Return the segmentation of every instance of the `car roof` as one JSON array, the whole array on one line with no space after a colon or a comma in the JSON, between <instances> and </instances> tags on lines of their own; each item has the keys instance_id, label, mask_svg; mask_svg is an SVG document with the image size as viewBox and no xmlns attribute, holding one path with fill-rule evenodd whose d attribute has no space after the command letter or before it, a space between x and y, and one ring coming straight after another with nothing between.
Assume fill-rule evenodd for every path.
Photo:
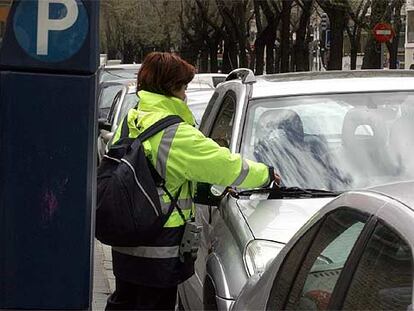
<instances>
[{"instance_id":1,"label":"car roof","mask_svg":"<svg viewBox=\"0 0 414 311\"><path fill-rule=\"evenodd\" d=\"M117 85L117 84L121 85L130 86L132 84L136 83L136 80L134 79L120 79L116 80L107 80L100 83L100 86L103 87L110 85Z\"/></svg>"},{"instance_id":2,"label":"car roof","mask_svg":"<svg viewBox=\"0 0 414 311\"><path fill-rule=\"evenodd\" d=\"M199 90L192 90L189 92L187 92L187 96L188 98L189 104L204 103L206 98L207 99L209 100L214 92L214 89L203 89ZM131 81L127 86L128 87L127 94L135 94L136 92L136 85L135 81Z\"/></svg>"},{"instance_id":3,"label":"car roof","mask_svg":"<svg viewBox=\"0 0 414 311\"><path fill-rule=\"evenodd\" d=\"M379 186L374 187L369 189L369 191L375 192L394 199L406 205L414 211L414 180L410 181L400 182L391 183Z\"/></svg>"},{"instance_id":4,"label":"car roof","mask_svg":"<svg viewBox=\"0 0 414 311\"><path fill-rule=\"evenodd\" d=\"M104 70L119 69L139 69L141 66L141 64L119 64L115 65L106 65L104 66Z\"/></svg>"},{"instance_id":5,"label":"car roof","mask_svg":"<svg viewBox=\"0 0 414 311\"><path fill-rule=\"evenodd\" d=\"M362 71L338 71L316 72L308 72L268 75L260 76L256 77L257 82L253 86L252 98L259 98L273 96L307 95L316 94L343 93L368 92L393 91L405 91L414 89L414 71L406 70L364 70Z\"/></svg>"}]
</instances>

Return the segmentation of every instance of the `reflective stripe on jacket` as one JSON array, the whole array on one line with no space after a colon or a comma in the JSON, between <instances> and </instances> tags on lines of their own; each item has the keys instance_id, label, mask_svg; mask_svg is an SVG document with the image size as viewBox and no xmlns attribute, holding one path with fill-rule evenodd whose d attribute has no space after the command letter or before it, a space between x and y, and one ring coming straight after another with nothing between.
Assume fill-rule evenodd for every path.
<instances>
[{"instance_id":1,"label":"reflective stripe on jacket","mask_svg":"<svg viewBox=\"0 0 414 311\"><path fill-rule=\"evenodd\" d=\"M269 171L266 165L244 159L238 154L233 154L226 148L220 147L217 143L203 135L199 130L194 127L194 118L186 103L177 98L144 91L140 91L138 95L140 99L138 109L131 109L128 114L129 137L134 138L157 121L169 115L179 115L184 122L172 125L143 143L145 153L158 172L166 180L166 188L175 197L181 186L178 204L183 211L185 218L189 219L194 212L194 205L192 199L194 192L193 182L205 182L211 184L226 186L232 185L243 188L260 187L269 182ZM114 271L115 275L128 281L156 287L173 286L183 281L192 274L192 267L184 267L193 263L182 264L179 260L179 246L183 232L184 221L175 209L164 226L163 232L149 245L137 247L113 247L114 263ZM159 188L160 201L165 214L170 206L170 198ZM113 138L113 142L119 141L122 124L120 124ZM162 282L156 278L157 274L168 281ZM168 271L162 271L162 266ZM137 273L144 276L136 276ZM126 269L128 265L132 266Z\"/></svg>"}]
</instances>

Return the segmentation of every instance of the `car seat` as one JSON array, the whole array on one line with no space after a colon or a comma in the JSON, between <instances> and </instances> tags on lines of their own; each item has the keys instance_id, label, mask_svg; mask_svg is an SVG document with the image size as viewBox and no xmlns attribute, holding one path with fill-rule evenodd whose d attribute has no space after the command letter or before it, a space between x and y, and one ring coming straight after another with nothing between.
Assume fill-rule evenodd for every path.
<instances>
[{"instance_id":1,"label":"car seat","mask_svg":"<svg viewBox=\"0 0 414 311\"><path fill-rule=\"evenodd\" d=\"M414 149L414 108L409 108L402 112L401 117L394 121L392 125L390 130L389 141L389 150L398 172L399 173L402 171L406 172L410 172L414 173L414 159L413 155Z\"/></svg>"},{"instance_id":2,"label":"car seat","mask_svg":"<svg viewBox=\"0 0 414 311\"><path fill-rule=\"evenodd\" d=\"M274 167L282 175L284 184L295 184L299 181L306 179L306 176L300 168L304 161L301 159L301 155L306 151L304 144L304 138L303 125L299 116L295 111L288 109L275 109L270 111L266 111L259 119L257 123L256 137L254 149L254 156L258 161Z\"/></svg>"},{"instance_id":3,"label":"car seat","mask_svg":"<svg viewBox=\"0 0 414 311\"><path fill-rule=\"evenodd\" d=\"M393 170L392 162L389 157L387 145L388 141L388 132L386 124L387 119L385 117L388 113L381 108L353 108L348 111L344 118L342 133L342 143L346 158L353 167L359 172L364 172L370 176L383 175Z\"/></svg>"}]
</instances>

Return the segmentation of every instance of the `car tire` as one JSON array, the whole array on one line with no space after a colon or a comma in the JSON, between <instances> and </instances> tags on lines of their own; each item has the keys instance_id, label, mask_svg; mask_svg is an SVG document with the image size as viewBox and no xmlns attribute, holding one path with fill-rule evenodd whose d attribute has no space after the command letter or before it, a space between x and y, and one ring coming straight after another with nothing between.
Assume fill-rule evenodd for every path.
<instances>
[{"instance_id":1,"label":"car tire","mask_svg":"<svg viewBox=\"0 0 414 311\"><path fill-rule=\"evenodd\" d=\"M209 277L206 277L206 280L204 285L203 300L203 310L208 311L217 311L218 309L216 299L216 294L214 285L212 281Z\"/></svg>"}]
</instances>

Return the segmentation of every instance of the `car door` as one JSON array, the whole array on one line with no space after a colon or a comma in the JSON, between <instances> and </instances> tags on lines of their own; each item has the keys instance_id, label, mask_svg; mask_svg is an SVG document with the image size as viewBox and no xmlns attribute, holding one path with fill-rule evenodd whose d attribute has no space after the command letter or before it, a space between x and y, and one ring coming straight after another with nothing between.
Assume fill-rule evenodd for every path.
<instances>
[{"instance_id":1,"label":"car door","mask_svg":"<svg viewBox=\"0 0 414 311\"><path fill-rule=\"evenodd\" d=\"M98 139L97 143L98 159L98 164L101 161L106 151L106 148L108 143L112 137L113 135L113 130L114 112L116 111L117 107L121 101L122 95L125 91L123 88L122 90L118 91L113 100L108 112L106 114L106 122L108 126L108 128L100 128L99 131ZM111 128L111 130L108 129Z\"/></svg>"},{"instance_id":2,"label":"car door","mask_svg":"<svg viewBox=\"0 0 414 311\"><path fill-rule=\"evenodd\" d=\"M236 107L236 100L234 92L228 92L224 97L212 126L209 136L212 139L222 147L229 147L231 140ZM210 234L212 229L212 222L215 215L218 211L218 207L212 206L198 206L197 209L196 218L197 222L203 225L202 243L198 253L200 259L196 263L196 272L199 278L203 281L205 276L205 266L208 253L211 248L211 242L212 242Z\"/></svg>"},{"instance_id":3,"label":"car door","mask_svg":"<svg viewBox=\"0 0 414 311\"><path fill-rule=\"evenodd\" d=\"M180 293L183 302L187 309L195 310L203 307L202 303L203 291L206 269L206 259L211 248L211 242L210 233L212 229L212 220L214 215L217 211L217 207L203 205L197 204L196 222L203 226L198 255L195 265L195 275L182 285L182 289ZM234 92L229 91L223 96L216 95L212 97L212 101L215 101L213 105L209 105L210 109L205 112L210 114L203 118L204 129L210 128L205 134L217 142L220 146L227 147L230 145L236 108L236 96Z\"/></svg>"},{"instance_id":4,"label":"car door","mask_svg":"<svg viewBox=\"0 0 414 311\"><path fill-rule=\"evenodd\" d=\"M326 310L331 300L335 287L344 268L363 239L361 239L370 229L370 223L371 215L348 207L341 207L329 213L304 234L290 250L278 271L272 287L266 309L275 310Z\"/></svg>"},{"instance_id":5,"label":"car door","mask_svg":"<svg viewBox=\"0 0 414 311\"><path fill-rule=\"evenodd\" d=\"M344 284L337 289L336 301L330 306L330 309L352 310L412 310L413 272L413 260L411 247L407 241L397 230L383 220L379 220L376 225L374 230L364 248L363 252L358 261L356 268L351 272L352 278L345 277L339 281Z\"/></svg>"}]
</instances>

